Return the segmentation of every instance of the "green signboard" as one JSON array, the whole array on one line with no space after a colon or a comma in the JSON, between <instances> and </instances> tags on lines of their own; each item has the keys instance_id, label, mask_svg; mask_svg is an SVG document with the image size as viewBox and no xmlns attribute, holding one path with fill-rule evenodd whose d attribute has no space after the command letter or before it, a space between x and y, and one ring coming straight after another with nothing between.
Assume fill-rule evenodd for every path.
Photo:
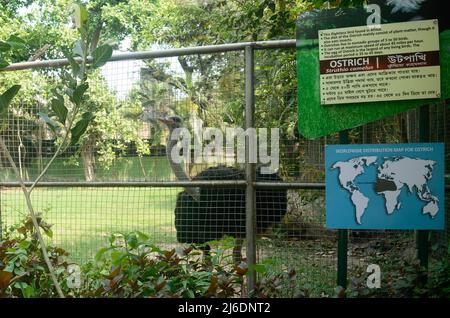
<instances>
[{"instance_id":1,"label":"green signboard","mask_svg":"<svg viewBox=\"0 0 450 318\"><path fill-rule=\"evenodd\" d=\"M370 10L363 7L355 8L320 10L304 14L297 20L297 67L298 89L298 131L307 138L312 139L347 129L352 128L427 104L435 103L450 98L450 30L438 19L427 16L400 18L393 19L391 15L383 14L385 7L376 18L376 10ZM368 21L376 23L368 25Z\"/></svg>"}]
</instances>

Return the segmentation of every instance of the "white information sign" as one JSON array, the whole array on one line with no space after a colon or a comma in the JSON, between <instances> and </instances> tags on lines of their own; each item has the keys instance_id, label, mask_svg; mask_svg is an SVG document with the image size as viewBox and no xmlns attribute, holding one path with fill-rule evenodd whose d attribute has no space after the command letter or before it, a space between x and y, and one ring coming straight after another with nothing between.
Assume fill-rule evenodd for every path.
<instances>
[{"instance_id":1,"label":"white information sign","mask_svg":"<svg viewBox=\"0 0 450 318\"><path fill-rule=\"evenodd\" d=\"M364 26L323 30L319 30L320 86L321 105L364 102L435 98L440 98L439 37L437 20L423 20L398 23L382 24L377 27Z\"/></svg>"}]
</instances>

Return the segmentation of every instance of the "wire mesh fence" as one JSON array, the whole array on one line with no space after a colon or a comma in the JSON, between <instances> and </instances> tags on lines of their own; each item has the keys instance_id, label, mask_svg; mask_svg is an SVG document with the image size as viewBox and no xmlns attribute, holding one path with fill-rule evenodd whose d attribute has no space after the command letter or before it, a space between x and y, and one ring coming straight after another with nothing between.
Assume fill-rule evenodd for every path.
<instances>
[{"instance_id":1,"label":"wire mesh fence","mask_svg":"<svg viewBox=\"0 0 450 318\"><path fill-rule=\"evenodd\" d=\"M111 233L137 230L146 233L155 244L172 247L182 243L205 243L228 235L238 239L246 237L245 214L245 185L188 187L170 186L170 182L180 179L176 171L187 174L187 180L208 182L223 181L245 181L244 164L236 162L238 146L234 144L215 148L211 156L219 160L183 160L177 170L168 158L170 129L158 119L177 115L190 133L192 145L203 136L203 128L214 127L223 132L228 128L243 128L245 124L245 67L244 52L237 51L109 62L90 79L89 100L95 107L95 120L78 146L69 147L58 157L43 179L46 185L35 189L32 198L34 206L53 226L51 242L66 249L75 261L89 260L101 247L106 246ZM293 269L297 271L300 285L310 287L314 296L331 295L335 286L336 272L336 232L325 229L325 195L323 189L284 188L275 186L256 189L257 262L269 264L274 271ZM256 182L324 183L324 145L338 143L338 136L328 136L314 141L303 139L297 132L295 53L293 47L273 50L258 50L255 54L255 128L279 128L280 144L280 164L276 174L256 174ZM58 81L58 68L0 73L1 82L18 82L23 88L2 126L1 134L24 180L33 182L53 154L60 141L36 114L48 111L52 87L62 84ZM399 245L404 253L414 253L414 233L410 231L350 231L349 271L370 264L381 254L400 259ZM402 143L418 141L418 111L412 111L353 129L349 133L352 143ZM4 154L0 154L0 219L3 229L16 223L27 214L26 205L19 187L9 184L18 180ZM450 108L435 104L431 109L430 130L432 141L446 142L450 136L447 121ZM51 182L81 182L104 183L100 186L78 185L52 187ZM448 240L448 232L438 234L437 240ZM181 154L187 159L196 156L193 152ZM154 186L142 187L141 182L155 182Z\"/></svg>"}]
</instances>

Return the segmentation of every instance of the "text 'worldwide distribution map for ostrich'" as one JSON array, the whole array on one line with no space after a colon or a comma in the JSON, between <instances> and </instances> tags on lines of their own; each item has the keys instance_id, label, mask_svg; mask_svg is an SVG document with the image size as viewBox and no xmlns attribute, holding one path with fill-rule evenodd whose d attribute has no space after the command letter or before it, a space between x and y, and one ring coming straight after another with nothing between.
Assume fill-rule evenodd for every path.
<instances>
[{"instance_id":1,"label":"text 'worldwide distribution map for ostrich'","mask_svg":"<svg viewBox=\"0 0 450 318\"><path fill-rule=\"evenodd\" d=\"M422 143L418 144L351 145L326 145L326 188L327 228L336 229L444 229L444 147L442 143Z\"/></svg>"}]
</instances>

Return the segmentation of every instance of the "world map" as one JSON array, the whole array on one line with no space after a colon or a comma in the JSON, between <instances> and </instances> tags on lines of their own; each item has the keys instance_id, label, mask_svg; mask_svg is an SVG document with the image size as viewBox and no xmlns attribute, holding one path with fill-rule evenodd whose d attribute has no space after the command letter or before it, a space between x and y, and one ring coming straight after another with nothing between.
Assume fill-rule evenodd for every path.
<instances>
[{"instance_id":1,"label":"world map","mask_svg":"<svg viewBox=\"0 0 450 318\"><path fill-rule=\"evenodd\" d=\"M399 198L401 192L406 187L410 194L417 194L418 199L426 204L422 208L422 214L429 214L431 218L435 217L439 210L438 199L430 190L428 183L432 179L434 166L436 162L432 160L399 156L388 157L368 156L363 156L350 159L346 161L337 161L331 167L331 169L339 169L338 179L341 187L350 193L350 199L355 208L355 216L357 224L362 224L362 219L366 210L370 203L370 197L361 190L356 181L357 177L364 174L369 167L373 166L377 166L376 180L372 180L375 193L384 197L386 214L390 215L401 208L402 204Z\"/></svg>"}]
</instances>

